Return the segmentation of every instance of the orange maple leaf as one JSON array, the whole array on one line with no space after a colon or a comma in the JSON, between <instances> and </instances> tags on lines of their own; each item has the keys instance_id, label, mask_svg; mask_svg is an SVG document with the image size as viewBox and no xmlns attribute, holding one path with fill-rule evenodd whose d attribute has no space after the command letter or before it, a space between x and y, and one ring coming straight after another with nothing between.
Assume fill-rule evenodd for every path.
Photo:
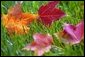
<instances>
[{"instance_id":1,"label":"orange maple leaf","mask_svg":"<svg viewBox=\"0 0 85 57\"><path fill-rule=\"evenodd\" d=\"M7 30L10 34L14 32L14 33L21 34L27 33L29 30L30 29L27 25L33 21L33 20L37 19L38 15L37 14L23 13L21 9L21 4L19 3L17 3L14 7L9 9L8 12L9 13L5 15L4 13L2 16L2 22L3 26L5 26Z\"/></svg>"}]
</instances>

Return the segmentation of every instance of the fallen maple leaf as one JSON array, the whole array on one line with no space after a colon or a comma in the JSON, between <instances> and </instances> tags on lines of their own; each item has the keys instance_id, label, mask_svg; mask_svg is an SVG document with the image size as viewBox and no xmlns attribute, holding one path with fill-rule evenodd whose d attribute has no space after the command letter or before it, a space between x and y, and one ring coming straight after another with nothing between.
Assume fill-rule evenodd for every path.
<instances>
[{"instance_id":1,"label":"fallen maple leaf","mask_svg":"<svg viewBox=\"0 0 85 57\"><path fill-rule=\"evenodd\" d=\"M64 23L63 31L59 32L56 34L54 34L61 38L61 40L65 43L69 44L69 43L73 45L74 44L80 43L81 41L84 37L84 21L81 21L80 23L75 26L74 26L70 24Z\"/></svg>"},{"instance_id":2,"label":"fallen maple leaf","mask_svg":"<svg viewBox=\"0 0 85 57\"><path fill-rule=\"evenodd\" d=\"M39 21L40 20L42 22L44 23L42 24L49 25L53 22L57 20L60 20L58 19L65 15L65 13L61 10L57 8L55 8L55 5L59 3L59 1L53 1L51 2L50 2L46 5L42 5L39 9L38 13L40 17Z\"/></svg>"},{"instance_id":3,"label":"fallen maple leaf","mask_svg":"<svg viewBox=\"0 0 85 57\"><path fill-rule=\"evenodd\" d=\"M52 36L48 34L35 33L33 36L34 40L31 44L28 44L25 48L24 46L23 50L29 50L27 51L31 50L35 52L36 54L36 55L40 56L44 54L46 52L50 51L53 40Z\"/></svg>"},{"instance_id":4,"label":"fallen maple leaf","mask_svg":"<svg viewBox=\"0 0 85 57\"><path fill-rule=\"evenodd\" d=\"M14 7L9 9L8 12L8 14L4 15L6 14L3 14L2 19L3 26L5 26L10 34L14 32L14 33L21 34L27 33L29 30L30 29L27 25L37 18L37 14L23 13L21 9L21 4L19 3L17 3Z\"/></svg>"}]
</instances>

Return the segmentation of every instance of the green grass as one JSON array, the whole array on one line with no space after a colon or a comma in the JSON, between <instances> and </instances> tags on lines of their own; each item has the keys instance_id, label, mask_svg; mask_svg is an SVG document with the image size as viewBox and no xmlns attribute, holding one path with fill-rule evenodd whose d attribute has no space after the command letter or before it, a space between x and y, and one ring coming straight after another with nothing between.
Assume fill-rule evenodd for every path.
<instances>
[{"instance_id":1,"label":"green grass","mask_svg":"<svg viewBox=\"0 0 85 57\"><path fill-rule=\"evenodd\" d=\"M54 47L50 50L50 52L44 54L44 56L84 56L84 43L82 42L78 44L72 46L68 45L64 45L59 42L59 41L53 34L61 30L62 30L62 24L65 22L70 23L75 25L76 24L81 21L84 17L84 1L61 1L59 5L58 3L58 7L62 9L66 14L66 16L61 19L60 20L53 23L50 28L45 27L45 26L40 23L36 21L34 21L30 24L30 28L31 28L28 34L24 35L19 35L9 36L7 33L6 29L1 25L1 56L34 56L33 52L31 51L23 51L22 48L24 47L33 40L33 37L32 37L34 33L39 32L46 33L50 33L53 37L54 42L53 46L55 46L54 45L58 47ZM24 12L37 13L40 6L43 4L47 3L49 1L24 1L22 4L22 8ZM2 13L6 14L9 7L14 5L15 3L15 1L1 1L1 13L4 14Z\"/></svg>"}]
</instances>

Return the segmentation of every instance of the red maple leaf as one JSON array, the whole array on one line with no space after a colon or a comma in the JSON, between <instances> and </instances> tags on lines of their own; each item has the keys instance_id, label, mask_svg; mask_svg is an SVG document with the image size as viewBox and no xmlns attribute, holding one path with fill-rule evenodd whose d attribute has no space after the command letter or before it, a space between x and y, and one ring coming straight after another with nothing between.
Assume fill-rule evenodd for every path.
<instances>
[{"instance_id":1,"label":"red maple leaf","mask_svg":"<svg viewBox=\"0 0 85 57\"><path fill-rule=\"evenodd\" d=\"M60 20L58 19L65 15L65 13L61 10L57 8L55 8L55 5L59 3L59 1L53 1L51 2L50 2L46 5L45 6L43 5L40 7L38 13L40 17L41 22L43 22L43 24L48 25L49 25L53 22L57 20Z\"/></svg>"}]
</instances>

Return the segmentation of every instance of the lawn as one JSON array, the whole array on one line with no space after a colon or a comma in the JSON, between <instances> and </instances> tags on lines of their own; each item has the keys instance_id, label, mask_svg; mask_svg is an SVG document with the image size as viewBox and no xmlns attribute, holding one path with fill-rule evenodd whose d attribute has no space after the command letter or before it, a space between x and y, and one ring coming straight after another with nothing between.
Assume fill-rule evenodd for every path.
<instances>
[{"instance_id":1,"label":"lawn","mask_svg":"<svg viewBox=\"0 0 85 57\"><path fill-rule=\"evenodd\" d=\"M84 44L83 40L81 43L75 45L69 46L71 45L65 45L60 42L57 37L54 36L54 32L55 33L62 30L63 26L62 28L62 24L66 22L67 23L69 23L75 25L79 22L84 18L84 1L60 1L60 2L57 7L62 9L66 14L66 16L62 18L58 21L56 21L53 23L52 24L50 28L49 26L49 28L45 26L41 23L36 21L34 21L28 26L31 28L29 32L27 34L23 35L15 35L11 36L7 34L7 29L6 31L5 26L4 28L1 23L1 27L1 56L34 56L34 53L31 51L22 50L22 48L26 46L27 44L32 42L33 40L33 34L37 32L44 33L48 33L52 35L53 37L54 42L53 45L52 49L48 52L43 55L44 56L84 56ZM38 13L38 10L41 5L48 3L48 1L23 1L22 6L23 12L25 12L36 13L34 14ZM1 1L1 14L7 14L8 9L12 6L14 6L15 2L16 1Z\"/></svg>"}]
</instances>

